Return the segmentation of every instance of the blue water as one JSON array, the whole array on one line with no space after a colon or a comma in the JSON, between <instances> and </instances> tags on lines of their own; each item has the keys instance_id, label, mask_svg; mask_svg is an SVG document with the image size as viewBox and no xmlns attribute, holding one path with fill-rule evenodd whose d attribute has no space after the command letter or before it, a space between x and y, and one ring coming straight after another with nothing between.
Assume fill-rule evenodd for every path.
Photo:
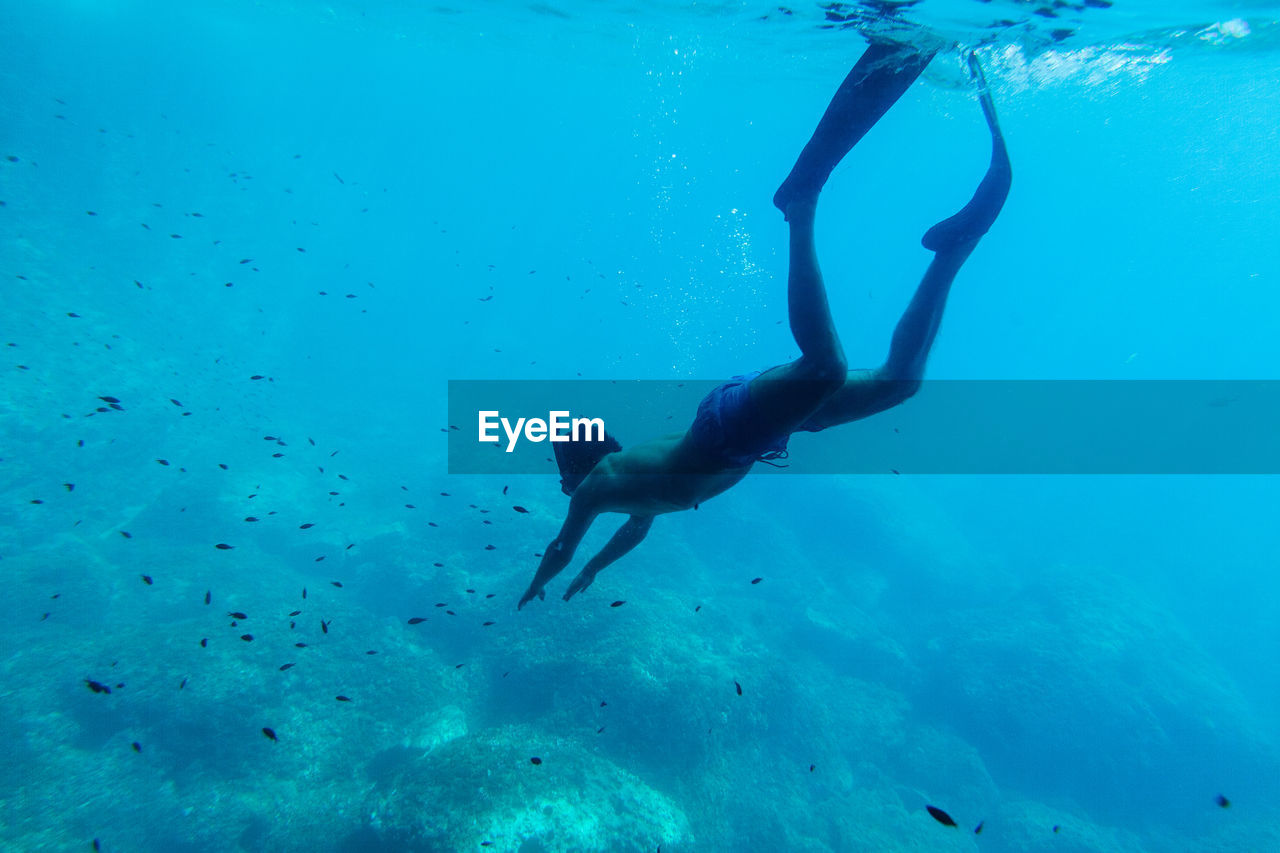
<instances>
[{"instance_id":1,"label":"blue water","mask_svg":"<svg viewBox=\"0 0 1280 853\"><path fill-rule=\"evenodd\" d=\"M445 469L447 379L717 379L796 357L785 322L786 225L769 200L864 42L859 29L982 48L1016 175L1007 207L957 278L927 376L942 379L1275 379L1280 350L1273 320L1280 308L1280 84L1274 4L1122 2L1108 8L927 1L891 20L836 27L821 7L768 4L124 2L5 3L0 38L0 344L0 578L0 848L18 850L393 850L1199 851L1280 849L1278 485L1274 477L752 477L696 511L660 517L646 541L566 605L558 577L545 601L514 609L566 507L554 475L457 477ZM990 155L986 128L952 45L832 176L820 205L817 245L849 362L875 365L927 259L918 236L967 201ZM820 435L796 438L793 453L821 454ZM599 524L582 547L593 554L611 532ZM944 808L960 826L937 823L924 806Z\"/></svg>"}]
</instances>

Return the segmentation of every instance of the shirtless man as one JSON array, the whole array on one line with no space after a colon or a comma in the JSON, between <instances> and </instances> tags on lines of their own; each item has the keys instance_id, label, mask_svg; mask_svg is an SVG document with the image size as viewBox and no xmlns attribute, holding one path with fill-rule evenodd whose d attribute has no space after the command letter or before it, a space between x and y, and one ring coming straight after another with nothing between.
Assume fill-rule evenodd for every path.
<instances>
[{"instance_id":1,"label":"shirtless man","mask_svg":"<svg viewBox=\"0 0 1280 853\"><path fill-rule=\"evenodd\" d=\"M537 572L517 607L545 595L545 585L571 562L577 546L597 516L608 511L631 516L568 586L564 600L589 587L598 572L630 551L646 536L655 515L690 509L740 482L757 460L774 458L785 451L789 436L796 431L817 431L871 416L902 403L918 390L954 277L1000 212L1011 185L1010 165L990 94L975 55L968 59L994 146L989 169L971 201L957 214L927 230L921 243L936 254L895 330L886 362L878 368L850 371L830 313L814 245L814 220L818 196L832 170L921 73L933 55L902 44L873 43L845 79L774 200L790 225L788 304L790 328L802 355L793 362L733 378L710 392L701 402L690 430L621 450L615 441L591 449L557 446L563 488L571 497L568 515L557 537L547 546Z\"/></svg>"}]
</instances>

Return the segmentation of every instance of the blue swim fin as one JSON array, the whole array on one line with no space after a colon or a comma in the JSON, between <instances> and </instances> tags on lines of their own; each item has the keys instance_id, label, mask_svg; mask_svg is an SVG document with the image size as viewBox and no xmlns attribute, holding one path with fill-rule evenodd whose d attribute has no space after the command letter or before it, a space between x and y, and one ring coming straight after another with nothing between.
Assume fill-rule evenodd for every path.
<instances>
[{"instance_id":1,"label":"blue swim fin","mask_svg":"<svg viewBox=\"0 0 1280 853\"><path fill-rule=\"evenodd\" d=\"M936 252L976 243L991 227L1003 206L1011 187L1011 166L989 89L975 53L970 53L968 59L971 74L979 89L980 102L992 137L992 153L989 168L973 197L960 212L931 227L922 238L922 244L926 249Z\"/></svg>"}]
</instances>

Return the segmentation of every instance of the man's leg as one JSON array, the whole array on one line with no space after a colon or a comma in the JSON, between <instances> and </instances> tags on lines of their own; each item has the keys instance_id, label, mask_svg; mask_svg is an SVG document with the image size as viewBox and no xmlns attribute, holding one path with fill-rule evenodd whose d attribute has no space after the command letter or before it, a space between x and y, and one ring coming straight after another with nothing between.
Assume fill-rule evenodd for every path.
<instances>
[{"instance_id":1,"label":"man's leg","mask_svg":"<svg viewBox=\"0 0 1280 853\"><path fill-rule=\"evenodd\" d=\"M980 101L992 136L993 150L989 168L974 196L960 212L929 229L922 240L923 246L935 252L935 256L895 330L886 362L879 369L852 371L842 388L826 400L806 423L803 429L818 430L864 418L899 404L914 394L922 379L927 358L940 324L949 291L955 275L999 214L1011 186L1011 167L990 94L975 56L971 54L969 60L971 70L980 87Z\"/></svg>"},{"instance_id":2,"label":"man's leg","mask_svg":"<svg viewBox=\"0 0 1280 853\"><path fill-rule=\"evenodd\" d=\"M843 387L847 373L846 359L831 316L814 244L814 222L818 196L832 170L921 73L933 54L902 45L872 44L842 83L786 180L773 198L790 224L788 311L792 334L802 353L797 361L773 368L751 382L749 392L753 414L751 423L740 431L745 440L763 440L795 431L833 392Z\"/></svg>"}]
</instances>

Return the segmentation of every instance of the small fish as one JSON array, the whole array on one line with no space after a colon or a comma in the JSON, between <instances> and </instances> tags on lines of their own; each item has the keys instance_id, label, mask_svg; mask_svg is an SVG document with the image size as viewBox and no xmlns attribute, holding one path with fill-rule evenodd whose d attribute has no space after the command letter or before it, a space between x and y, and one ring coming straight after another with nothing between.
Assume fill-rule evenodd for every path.
<instances>
[{"instance_id":1,"label":"small fish","mask_svg":"<svg viewBox=\"0 0 1280 853\"><path fill-rule=\"evenodd\" d=\"M304 529L302 530L308 529L314 526L314 523L304 523L299 526L299 529Z\"/></svg>"},{"instance_id":2,"label":"small fish","mask_svg":"<svg viewBox=\"0 0 1280 853\"><path fill-rule=\"evenodd\" d=\"M259 517L249 516L244 518L244 521L250 523L257 522Z\"/></svg>"},{"instance_id":3,"label":"small fish","mask_svg":"<svg viewBox=\"0 0 1280 853\"><path fill-rule=\"evenodd\" d=\"M248 618L246 614L242 612L228 612L228 616L234 619L241 620Z\"/></svg>"},{"instance_id":4,"label":"small fish","mask_svg":"<svg viewBox=\"0 0 1280 853\"><path fill-rule=\"evenodd\" d=\"M121 400L112 396L99 396L98 399L110 404L117 404L121 402Z\"/></svg>"},{"instance_id":5,"label":"small fish","mask_svg":"<svg viewBox=\"0 0 1280 853\"><path fill-rule=\"evenodd\" d=\"M625 600L616 600L609 605L615 608L623 605L626 603Z\"/></svg>"},{"instance_id":6,"label":"small fish","mask_svg":"<svg viewBox=\"0 0 1280 853\"><path fill-rule=\"evenodd\" d=\"M215 545L215 549L224 550L230 550L234 548L232 545L224 543L219 543Z\"/></svg>"},{"instance_id":7,"label":"small fish","mask_svg":"<svg viewBox=\"0 0 1280 853\"><path fill-rule=\"evenodd\" d=\"M142 574L140 577L143 583L147 585L153 585L153 579L150 575Z\"/></svg>"},{"instance_id":8,"label":"small fish","mask_svg":"<svg viewBox=\"0 0 1280 853\"><path fill-rule=\"evenodd\" d=\"M211 602L211 591L206 591L204 598L205 605L209 605Z\"/></svg>"},{"instance_id":9,"label":"small fish","mask_svg":"<svg viewBox=\"0 0 1280 853\"><path fill-rule=\"evenodd\" d=\"M298 616L301 612L300 610L296 610L289 613L288 616L291 618Z\"/></svg>"},{"instance_id":10,"label":"small fish","mask_svg":"<svg viewBox=\"0 0 1280 853\"><path fill-rule=\"evenodd\" d=\"M596 733L598 734L602 733L605 729L605 728L606 727L602 726L597 729Z\"/></svg>"},{"instance_id":11,"label":"small fish","mask_svg":"<svg viewBox=\"0 0 1280 853\"><path fill-rule=\"evenodd\" d=\"M255 381L265 378L264 375L252 375L249 379Z\"/></svg>"},{"instance_id":12,"label":"small fish","mask_svg":"<svg viewBox=\"0 0 1280 853\"><path fill-rule=\"evenodd\" d=\"M133 750L137 753L141 753L142 749L139 742L132 742L131 746Z\"/></svg>"},{"instance_id":13,"label":"small fish","mask_svg":"<svg viewBox=\"0 0 1280 853\"><path fill-rule=\"evenodd\" d=\"M816 765L814 764L810 764L809 767L809 772L812 772L811 773L815 771Z\"/></svg>"},{"instance_id":14,"label":"small fish","mask_svg":"<svg viewBox=\"0 0 1280 853\"><path fill-rule=\"evenodd\" d=\"M182 403L176 399L170 397L169 401L174 405L178 407L183 407Z\"/></svg>"},{"instance_id":15,"label":"small fish","mask_svg":"<svg viewBox=\"0 0 1280 853\"><path fill-rule=\"evenodd\" d=\"M496 550L496 548L493 544L489 544L485 546L485 550L489 551Z\"/></svg>"},{"instance_id":16,"label":"small fish","mask_svg":"<svg viewBox=\"0 0 1280 853\"><path fill-rule=\"evenodd\" d=\"M208 642L207 638L203 638L200 640L200 644L202 648L207 648L207 644Z\"/></svg>"},{"instance_id":17,"label":"small fish","mask_svg":"<svg viewBox=\"0 0 1280 853\"><path fill-rule=\"evenodd\" d=\"M695 608L695 613L700 611L702 605L697 605Z\"/></svg>"},{"instance_id":18,"label":"small fish","mask_svg":"<svg viewBox=\"0 0 1280 853\"><path fill-rule=\"evenodd\" d=\"M301 595L302 599L306 599L307 597L307 590L305 586L304 588L303 586Z\"/></svg>"},{"instance_id":19,"label":"small fish","mask_svg":"<svg viewBox=\"0 0 1280 853\"><path fill-rule=\"evenodd\" d=\"M265 737L273 742L278 742L278 738L274 730L269 727L263 727L261 730Z\"/></svg>"},{"instance_id":20,"label":"small fish","mask_svg":"<svg viewBox=\"0 0 1280 853\"><path fill-rule=\"evenodd\" d=\"M307 644L304 642L298 642L293 645L298 648L306 648Z\"/></svg>"},{"instance_id":21,"label":"small fish","mask_svg":"<svg viewBox=\"0 0 1280 853\"><path fill-rule=\"evenodd\" d=\"M218 467L222 469L223 470L229 470L228 466L224 463L218 463Z\"/></svg>"},{"instance_id":22,"label":"small fish","mask_svg":"<svg viewBox=\"0 0 1280 853\"><path fill-rule=\"evenodd\" d=\"M1052 830L1055 834L1060 832L1060 826L1058 825L1053 825Z\"/></svg>"},{"instance_id":23,"label":"small fish","mask_svg":"<svg viewBox=\"0 0 1280 853\"><path fill-rule=\"evenodd\" d=\"M75 488L75 483L62 483L67 492L73 492Z\"/></svg>"},{"instance_id":24,"label":"small fish","mask_svg":"<svg viewBox=\"0 0 1280 853\"><path fill-rule=\"evenodd\" d=\"M94 838L92 841L92 849L95 851L100 851L101 849L100 842L98 838Z\"/></svg>"},{"instance_id":25,"label":"small fish","mask_svg":"<svg viewBox=\"0 0 1280 853\"><path fill-rule=\"evenodd\" d=\"M600 703L599 707L606 707L607 705L607 701L603 700Z\"/></svg>"},{"instance_id":26,"label":"small fish","mask_svg":"<svg viewBox=\"0 0 1280 853\"><path fill-rule=\"evenodd\" d=\"M482 627L486 627L494 625L496 623L493 621L486 621L482 623Z\"/></svg>"},{"instance_id":27,"label":"small fish","mask_svg":"<svg viewBox=\"0 0 1280 853\"><path fill-rule=\"evenodd\" d=\"M507 495L509 487L504 485L502 492L502 495L505 496Z\"/></svg>"},{"instance_id":28,"label":"small fish","mask_svg":"<svg viewBox=\"0 0 1280 853\"><path fill-rule=\"evenodd\" d=\"M322 633L327 634L328 632L328 627L331 621L326 621L322 619L321 622L322 629Z\"/></svg>"},{"instance_id":29,"label":"small fish","mask_svg":"<svg viewBox=\"0 0 1280 853\"><path fill-rule=\"evenodd\" d=\"M128 539L133 539L131 532L121 530L120 533L123 538Z\"/></svg>"},{"instance_id":30,"label":"small fish","mask_svg":"<svg viewBox=\"0 0 1280 853\"><path fill-rule=\"evenodd\" d=\"M527 513L530 511L521 505L515 505L511 508L518 513Z\"/></svg>"},{"instance_id":31,"label":"small fish","mask_svg":"<svg viewBox=\"0 0 1280 853\"><path fill-rule=\"evenodd\" d=\"M250 642L254 639L252 634L244 634L240 636L241 641Z\"/></svg>"},{"instance_id":32,"label":"small fish","mask_svg":"<svg viewBox=\"0 0 1280 853\"><path fill-rule=\"evenodd\" d=\"M278 670L283 672L291 668L296 665L291 662L290 663L286 663L280 666Z\"/></svg>"},{"instance_id":33,"label":"small fish","mask_svg":"<svg viewBox=\"0 0 1280 853\"><path fill-rule=\"evenodd\" d=\"M85 679L84 682L91 691L95 693L102 693L111 694L111 687L91 679Z\"/></svg>"},{"instance_id":34,"label":"small fish","mask_svg":"<svg viewBox=\"0 0 1280 853\"><path fill-rule=\"evenodd\" d=\"M378 654L377 650L368 650L364 653L367 655L374 655Z\"/></svg>"},{"instance_id":35,"label":"small fish","mask_svg":"<svg viewBox=\"0 0 1280 853\"><path fill-rule=\"evenodd\" d=\"M331 585L338 588L342 588L343 584L339 581L331 581Z\"/></svg>"},{"instance_id":36,"label":"small fish","mask_svg":"<svg viewBox=\"0 0 1280 853\"><path fill-rule=\"evenodd\" d=\"M1231 804L1230 800L1223 795L1219 794L1215 799L1216 804L1221 808L1229 808Z\"/></svg>"},{"instance_id":37,"label":"small fish","mask_svg":"<svg viewBox=\"0 0 1280 853\"><path fill-rule=\"evenodd\" d=\"M758 584L762 581L762 577L757 577L752 580L751 579L751 584L754 585Z\"/></svg>"},{"instance_id":38,"label":"small fish","mask_svg":"<svg viewBox=\"0 0 1280 853\"><path fill-rule=\"evenodd\" d=\"M169 466L170 462L166 459L158 458L154 461L163 466Z\"/></svg>"},{"instance_id":39,"label":"small fish","mask_svg":"<svg viewBox=\"0 0 1280 853\"><path fill-rule=\"evenodd\" d=\"M540 765L542 762L542 758L535 756L530 758L530 763L534 765Z\"/></svg>"},{"instance_id":40,"label":"small fish","mask_svg":"<svg viewBox=\"0 0 1280 853\"><path fill-rule=\"evenodd\" d=\"M985 821L981 819L979 823L973 831L975 835L980 834L984 827Z\"/></svg>"},{"instance_id":41,"label":"small fish","mask_svg":"<svg viewBox=\"0 0 1280 853\"><path fill-rule=\"evenodd\" d=\"M178 690L179 689L180 690L184 689L188 679L184 677L180 683Z\"/></svg>"},{"instance_id":42,"label":"small fish","mask_svg":"<svg viewBox=\"0 0 1280 853\"><path fill-rule=\"evenodd\" d=\"M743 692L742 688L739 682L736 681L734 682L737 694L737 695L742 696Z\"/></svg>"},{"instance_id":43,"label":"small fish","mask_svg":"<svg viewBox=\"0 0 1280 853\"><path fill-rule=\"evenodd\" d=\"M408 624L413 625L419 624L425 621L427 621L427 617L413 617L408 620Z\"/></svg>"},{"instance_id":44,"label":"small fish","mask_svg":"<svg viewBox=\"0 0 1280 853\"><path fill-rule=\"evenodd\" d=\"M941 809L931 805L927 805L926 808L929 814L937 821L944 826L955 827L957 826L956 822L952 819L950 815Z\"/></svg>"},{"instance_id":45,"label":"small fish","mask_svg":"<svg viewBox=\"0 0 1280 853\"><path fill-rule=\"evenodd\" d=\"M350 698L344 695L335 696L336 701L343 702L350 702L351 700Z\"/></svg>"}]
</instances>

